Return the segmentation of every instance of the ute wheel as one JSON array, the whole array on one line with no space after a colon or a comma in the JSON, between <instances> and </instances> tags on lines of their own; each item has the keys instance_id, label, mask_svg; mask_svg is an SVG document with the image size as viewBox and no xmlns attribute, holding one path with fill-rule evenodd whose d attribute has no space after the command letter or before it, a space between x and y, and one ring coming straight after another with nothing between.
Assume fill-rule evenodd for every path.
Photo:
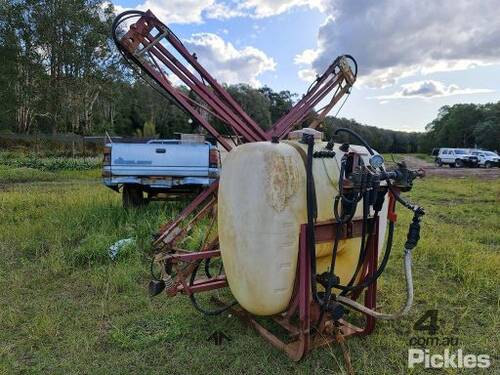
<instances>
[{"instance_id":1,"label":"ute wheel","mask_svg":"<svg viewBox=\"0 0 500 375\"><path fill-rule=\"evenodd\" d=\"M487 168L491 168L493 165L490 161L486 161L485 163L485 167Z\"/></svg>"},{"instance_id":2,"label":"ute wheel","mask_svg":"<svg viewBox=\"0 0 500 375\"><path fill-rule=\"evenodd\" d=\"M436 164L438 167L442 167L443 164L440 158L437 158L436 160Z\"/></svg>"},{"instance_id":3,"label":"ute wheel","mask_svg":"<svg viewBox=\"0 0 500 375\"><path fill-rule=\"evenodd\" d=\"M460 168L464 167L464 162L460 159L456 159L455 163L455 167Z\"/></svg>"},{"instance_id":4,"label":"ute wheel","mask_svg":"<svg viewBox=\"0 0 500 375\"><path fill-rule=\"evenodd\" d=\"M135 186L131 185L124 185L122 193L122 199L123 207L127 209L130 208L135 208L143 205L144 203L143 193L141 189Z\"/></svg>"}]
</instances>

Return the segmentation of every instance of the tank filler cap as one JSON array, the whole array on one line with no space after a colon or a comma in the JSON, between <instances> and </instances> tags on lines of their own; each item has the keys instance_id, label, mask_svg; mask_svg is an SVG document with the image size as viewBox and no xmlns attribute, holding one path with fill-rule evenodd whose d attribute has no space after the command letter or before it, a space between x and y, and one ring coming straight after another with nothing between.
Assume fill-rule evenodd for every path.
<instances>
[{"instance_id":1,"label":"tank filler cap","mask_svg":"<svg viewBox=\"0 0 500 375\"><path fill-rule=\"evenodd\" d=\"M314 136L315 142L318 142L323 140L323 132L318 131L314 129L306 127L302 129L290 132L288 136L289 141L290 140L300 140L302 139L304 134L306 134Z\"/></svg>"}]
</instances>

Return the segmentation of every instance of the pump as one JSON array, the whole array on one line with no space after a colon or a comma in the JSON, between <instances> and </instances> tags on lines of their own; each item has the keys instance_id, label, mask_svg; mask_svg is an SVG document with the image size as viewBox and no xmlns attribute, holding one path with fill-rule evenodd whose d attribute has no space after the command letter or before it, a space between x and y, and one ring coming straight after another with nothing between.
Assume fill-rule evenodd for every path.
<instances>
[{"instance_id":1,"label":"pump","mask_svg":"<svg viewBox=\"0 0 500 375\"><path fill-rule=\"evenodd\" d=\"M282 350L293 360L298 360L311 349L354 335L367 335L373 331L376 319L396 319L407 313L412 302L411 254L419 239L422 208L407 201L400 193L411 190L415 178L422 176L422 172L409 170L403 162L391 170L384 169L384 160L356 133L348 129L336 129L333 139L324 142L322 133L314 130L357 80L357 63L351 55L339 56L311 85L303 97L266 132L247 115L230 95L203 67L177 36L151 12L127 11L116 17L113 26L113 38L124 59L158 92L188 112L194 121L208 132L229 152L223 164L221 177L198 196L173 220L162 226L152 242L155 252L152 267L151 296L164 293L170 297L187 294L196 309L207 315L215 315L230 310L253 327L274 346ZM396 220L396 202L413 211L414 215L405 246L405 271L408 295L407 302L400 312L390 315L376 312L376 285L387 264L391 252ZM181 247L186 238L202 220L217 230L215 236L208 233L198 252ZM230 287L234 302L214 301L219 307L210 309L200 304L196 297L200 293ZM258 322L256 316L266 316L288 331L289 340L285 341ZM347 321L346 315L349 310L361 312L367 320L364 328L357 327ZM343 131L351 134L361 145L339 144L334 137ZM308 117L315 112L315 118L309 128L296 130ZM173 75L191 90L189 95L174 85ZM226 127L224 135L210 123L211 119L218 119ZM215 273L209 265L220 257L224 266ZM379 250L385 242L385 251L379 266ZM363 304L357 301L364 292ZM200 270L204 271L204 277L199 277ZM327 104L315 111L321 103Z\"/></svg>"}]
</instances>

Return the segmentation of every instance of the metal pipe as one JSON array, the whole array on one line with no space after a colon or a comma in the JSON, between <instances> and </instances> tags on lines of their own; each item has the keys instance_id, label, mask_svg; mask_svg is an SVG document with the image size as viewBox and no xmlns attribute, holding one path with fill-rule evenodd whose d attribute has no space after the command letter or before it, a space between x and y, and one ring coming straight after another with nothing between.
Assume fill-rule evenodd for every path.
<instances>
[{"instance_id":1,"label":"metal pipe","mask_svg":"<svg viewBox=\"0 0 500 375\"><path fill-rule=\"evenodd\" d=\"M406 281L406 285L407 297L406 302L399 312L392 314L386 314L378 312L368 308L361 304L349 298L342 296L338 296L337 299L339 302L355 309L361 312L371 316L377 319L384 320L395 320L400 318L408 313L412 305L414 296L412 273L412 249L404 249L404 269Z\"/></svg>"}]
</instances>

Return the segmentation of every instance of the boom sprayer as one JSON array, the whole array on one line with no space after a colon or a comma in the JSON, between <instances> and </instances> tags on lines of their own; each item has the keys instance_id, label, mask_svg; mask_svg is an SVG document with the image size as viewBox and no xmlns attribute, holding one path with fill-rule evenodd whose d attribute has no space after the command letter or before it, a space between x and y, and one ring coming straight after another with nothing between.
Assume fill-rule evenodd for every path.
<instances>
[{"instance_id":1,"label":"boom sprayer","mask_svg":"<svg viewBox=\"0 0 500 375\"><path fill-rule=\"evenodd\" d=\"M223 161L221 177L199 195L174 219L161 227L153 242L156 253L152 265L151 296L165 292L170 298L180 293L188 295L196 309L209 316L230 310L254 327L263 337L294 360L298 360L314 347L326 345L342 336L367 335L373 331L376 319L398 319L408 312L413 300L413 285L411 271L411 255L420 237L420 222L425 210L400 196L412 188L414 179L423 175L421 171L410 170L403 162L390 170L385 169L383 157L376 153L364 139L350 129L339 128L328 142L323 142L323 134L315 129L344 95L348 94L357 77L357 62L349 55L339 56L312 84L304 96L268 131L263 130L201 65L196 55L187 50L180 39L151 12L127 11L117 17L113 26L113 38L125 60L161 94L179 105L229 152ZM408 300L398 313L386 314L376 311L377 281L385 269L391 253L397 216L395 210L397 202L414 213L404 248L404 267ZM197 300L198 293L228 288L234 298L233 303L214 298L217 308L208 309ZM207 234L198 251L189 251L184 245L191 232L201 224L207 225ZM257 321L256 316L268 317L284 328L292 340L285 342ZM367 317L363 329L346 322L346 315L352 309ZM339 133L347 133L361 145L337 143ZM190 90L189 94L174 85L173 75ZM312 112L316 116L308 128L299 129ZM215 118L225 125L224 135L211 123ZM385 250L380 262L379 249L385 245ZM221 267L212 267L218 261Z\"/></svg>"}]
</instances>

